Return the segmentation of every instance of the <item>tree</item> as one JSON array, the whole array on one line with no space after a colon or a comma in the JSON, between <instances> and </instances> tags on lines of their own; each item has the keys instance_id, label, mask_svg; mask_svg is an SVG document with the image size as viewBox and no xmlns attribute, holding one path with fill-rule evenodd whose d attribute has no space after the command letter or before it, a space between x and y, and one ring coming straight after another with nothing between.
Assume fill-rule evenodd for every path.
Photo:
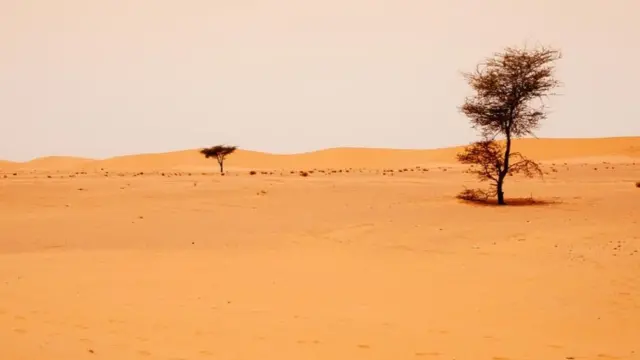
<instances>
[{"instance_id":1,"label":"tree","mask_svg":"<svg viewBox=\"0 0 640 360\"><path fill-rule=\"evenodd\" d=\"M473 128L479 130L483 139L468 146L457 156L460 163L472 165L470 172L476 174L481 181L491 181L491 188L487 196L497 196L498 204L505 205L504 192L504 181L507 175L521 173L527 176L543 175L537 163L526 158L522 154L512 151L512 139L535 134L533 132L547 116L544 100L552 94L552 90L560 85L554 74L554 62L561 58L560 51L541 47L534 49L507 48L504 52L496 54L479 65L475 72L465 73L464 77L476 94L467 98L460 108L461 112L469 118ZM496 142L498 136L504 137L504 142Z\"/></svg>"},{"instance_id":2,"label":"tree","mask_svg":"<svg viewBox=\"0 0 640 360\"><path fill-rule=\"evenodd\" d=\"M236 146L217 145L212 147L203 149L199 152L207 158L215 157L220 167L220 173L223 174L224 172L224 161L226 157L231 154L237 150Z\"/></svg>"}]
</instances>

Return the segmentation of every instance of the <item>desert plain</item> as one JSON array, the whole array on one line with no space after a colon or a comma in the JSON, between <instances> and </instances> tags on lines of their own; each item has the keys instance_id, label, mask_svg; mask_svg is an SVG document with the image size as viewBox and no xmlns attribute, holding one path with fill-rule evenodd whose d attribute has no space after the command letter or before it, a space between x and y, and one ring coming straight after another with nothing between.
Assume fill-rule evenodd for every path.
<instances>
[{"instance_id":1,"label":"desert plain","mask_svg":"<svg viewBox=\"0 0 640 360\"><path fill-rule=\"evenodd\" d=\"M0 162L0 360L133 359L406 359L577 360L640 359L640 187L640 137L596 139L529 139L516 141L514 149L542 162L544 179L509 178L505 188L507 199L536 199L535 205L522 200L506 207L471 205L454 198L462 188L482 186L454 160L458 148L431 150L333 149L295 155L274 155L241 150L227 158L227 175L219 176L215 161L201 157L196 150L95 160L65 157L40 158L26 163Z\"/></svg>"}]
</instances>

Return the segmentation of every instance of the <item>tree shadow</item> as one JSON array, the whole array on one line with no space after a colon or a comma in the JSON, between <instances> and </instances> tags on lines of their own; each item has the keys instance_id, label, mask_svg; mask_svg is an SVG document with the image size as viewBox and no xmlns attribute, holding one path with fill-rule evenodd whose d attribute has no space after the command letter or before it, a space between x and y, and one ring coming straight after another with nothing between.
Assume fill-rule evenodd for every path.
<instances>
[{"instance_id":1,"label":"tree shadow","mask_svg":"<svg viewBox=\"0 0 640 360\"><path fill-rule=\"evenodd\" d=\"M464 199L458 198L459 202L474 206L489 207L516 207L539 206L550 206L559 204L563 203L561 201L552 199L537 199L530 197L523 198L521 197L515 197L513 198L505 198L505 205L499 205L497 199L493 198L469 199Z\"/></svg>"}]
</instances>

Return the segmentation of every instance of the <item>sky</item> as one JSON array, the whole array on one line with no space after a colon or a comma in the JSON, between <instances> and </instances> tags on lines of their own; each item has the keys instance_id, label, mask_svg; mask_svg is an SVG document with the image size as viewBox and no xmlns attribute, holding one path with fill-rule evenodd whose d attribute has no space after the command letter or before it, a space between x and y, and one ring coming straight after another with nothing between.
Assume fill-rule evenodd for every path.
<instances>
[{"instance_id":1,"label":"sky","mask_svg":"<svg viewBox=\"0 0 640 360\"><path fill-rule=\"evenodd\" d=\"M640 135L640 108L638 101L640 50L640 0L322 0L0 0L0 159L23 161L42 156L65 155L99 158L128 154L173 151L226 143L247 149L279 153L303 152L332 147L436 148L464 144L478 137L458 108L471 92L460 73L473 70L478 62L506 47L545 45L561 50L564 58L557 63L557 77L564 83L559 96L550 100L552 112L536 134L540 137L599 137Z\"/></svg>"}]
</instances>

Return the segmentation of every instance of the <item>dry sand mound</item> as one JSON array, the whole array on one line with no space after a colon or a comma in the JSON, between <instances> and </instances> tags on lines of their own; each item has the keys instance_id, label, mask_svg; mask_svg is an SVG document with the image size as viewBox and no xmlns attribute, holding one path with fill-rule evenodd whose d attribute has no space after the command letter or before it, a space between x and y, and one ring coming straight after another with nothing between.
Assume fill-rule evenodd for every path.
<instances>
[{"instance_id":1,"label":"dry sand mound","mask_svg":"<svg viewBox=\"0 0 640 360\"><path fill-rule=\"evenodd\" d=\"M335 148L299 154L282 155L240 150L230 156L226 164L227 168L233 170L256 169L301 169L324 168L391 168L456 164L456 155L463 147L423 150L405 150L362 148ZM94 160L71 157L49 157L36 159L25 163L0 163L0 167L47 171L54 170L73 170L144 171L174 170L189 171L214 171L217 165L214 160L206 159L195 149L175 152L123 156L102 160ZM520 139L515 141L513 149L539 161L599 162L603 161L618 162L640 159L640 137L577 139Z\"/></svg>"},{"instance_id":2,"label":"dry sand mound","mask_svg":"<svg viewBox=\"0 0 640 360\"><path fill-rule=\"evenodd\" d=\"M13 169L24 170L52 171L59 170L73 170L95 161L95 160L86 158L66 156L50 156L33 159L33 160L21 163L12 163L8 166Z\"/></svg>"},{"instance_id":3,"label":"dry sand mound","mask_svg":"<svg viewBox=\"0 0 640 360\"><path fill-rule=\"evenodd\" d=\"M0 160L0 171L7 171L16 167L16 163L9 161L4 160Z\"/></svg>"}]
</instances>

